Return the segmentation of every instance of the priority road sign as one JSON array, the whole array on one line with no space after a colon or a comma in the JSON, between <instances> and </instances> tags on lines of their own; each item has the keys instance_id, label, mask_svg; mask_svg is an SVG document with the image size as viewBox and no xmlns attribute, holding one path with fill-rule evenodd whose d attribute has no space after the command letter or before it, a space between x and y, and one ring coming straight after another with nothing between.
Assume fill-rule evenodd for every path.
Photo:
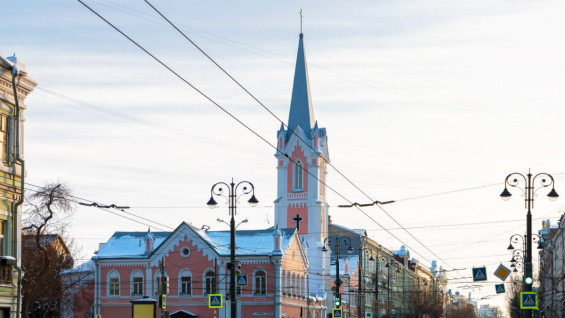
<instances>
[{"instance_id":1,"label":"priority road sign","mask_svg":"<svg viewBox=\"0 0 565 318\"><path fill-rule=\"evenodd\" d=\"M332 318L342 318L343 316L342 308L333 308L332 311Z\"/></svg>"},{"instance_id":2,"label":"priority road sign","mask_svg":"<svg viewBox=\"0 0 565 318\"><path fill-rule=\"evenodd\" d=\"M520 309L533 309L537 310L538 308L538 301L537 292L521 292L520 295Z\"/></svg>"},{"instance_id":3,"label":"priority road sign","mask_svg":"<svg viewBox=\"0 0 565 318\"><path fill-rule=\"evenodd\" d=\"M473 281L486 281L487 279L487 274L486 267L481 267L477 268L473 268L472 271Z\"/></svg>"},{"instance_id":4,"label":"priority road sign","mask_svg":"<svg viewBox=\"0 0 565 318\"><path fill-rule=\"evenodd\" d=\"M248 278L247 274L240 274L236 275L236 286L239 287L244 287L248 286Z\"/></svg>"},{"instance_id":5,"label":"priority road sign","mask_svg":"<svg viewBox=\"0 0 565 318\"><path fill-rule=\"evenodd\" d=\"M494 275L504 281L505 281L508 276L509 276L511 272L507 267L502 264L500 264L498 268L495 270Z\"/></svg>"},{"instance_id":6,"label":"priority road sign","mask_svg":"<svg viewBox=\"0 0 565 318\"><path fill-rule=\"evenodd\" d=\"M209 304L209 308L222 308L223 306L223 295L221 294L209 294L208 297Z\"/></svg>"},{"instance_id":7,"label":"priority road sign","mask_svg":"<svg viewBox=\"0 0 565 318\"><path fill-rule=\"evenodd\" d=\"M503 284L497 284L496 286L495 284L495 289L497 294L505 293L505 285Z\"/></svg>"}]
</instances>

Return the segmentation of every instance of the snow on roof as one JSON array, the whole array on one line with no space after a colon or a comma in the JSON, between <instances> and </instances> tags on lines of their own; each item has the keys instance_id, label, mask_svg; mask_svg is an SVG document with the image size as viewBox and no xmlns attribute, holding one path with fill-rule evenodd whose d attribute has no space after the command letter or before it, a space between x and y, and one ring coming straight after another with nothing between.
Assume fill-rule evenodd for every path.
<instances>
[{"instance_id":1,"label":"snow on roof","mask_svg":"<svg viewBox=\"0 0 565 318\"><path fill-rule=\"evenodd\" d=\"M172 313L171 312L171 316L181 312L184 313L191 315L196 317L198 315L196 314L186 310L179 310L177 311L176 311Z\"/></svg>"},{"instance_id":2,"label":"snow on roof","mask_svg":"<svg viewBox=\"0 0 565 318\"><path fill-rule=\"evenodd\" d=\"M273 229L266 229L264 230L247 230L237 231L236 236L236 250L239 255L270 255L274 249L273 234ZM230 231L208 231L206 234L213 243L219 255L229 255L230 251ZM280 229L282 235L281 246L281 250L286 250L295 231L294 227L287 229Z\"/></svg>"},{"instance_id":3,"label":"snow on roof","mask_svg":"<svg viewBox=\"0 0 565 318\"><path fill-rule=\"evenodd\" d=\"M145 246L144 239L147 232L116 232L98 252L97 259L108 258L144 258L148 256L145 252ZM238 230L236 233L236 251L238 255L270 255L274 248L273 233L273 229L265 229L263 230ZM214 248L219 255L226 256L230 255L230 231L202 231L195 229L198 234ZM282 234L281 246L281 250L287 250L295 230L294 228L280 230ZM152 232L155 236L154 248L156 249L174 232ZM183 236L179 234L179 238Z\"/></svg>"},{"instance_id":4,"label":"snow on roof","mask_svg":"<svg viewBox=\"0 0 565 318\"><path fill-rule=\"evenodd\" d=\"M340 225L333 223L331 223L330 226L335 228L338 229L355 234L363 237L366 230L364 229L351 229L345 226Z\"/></svg>"},{"instance_id":5,"label":"snow on roof","mask_svg":"<svg viewBox=\"0 0 565 318\"><path fill-rule=\"evenodd\" d=\"M61 273L62 275L69 274L87 273L96 271L95 270L95 265L93 260L90 260L74 268L67 270L66 270Z\"/></svg>"},{"instance_id":6,"label":"snow on roof","mask_svg":"<svg viewBox=\"0 0 565 318\"><path fill-rule=\"evenodd\" d=\"M142 232L115 232L114 234L102 248L98 251L97 258L141 258L146 256L145 251L145 244L144 239L147 233L146 230ZM172 232L152 232L155 237L154 245L155 249L162 244L171 233Z\"/></svg>"}]
</instances>

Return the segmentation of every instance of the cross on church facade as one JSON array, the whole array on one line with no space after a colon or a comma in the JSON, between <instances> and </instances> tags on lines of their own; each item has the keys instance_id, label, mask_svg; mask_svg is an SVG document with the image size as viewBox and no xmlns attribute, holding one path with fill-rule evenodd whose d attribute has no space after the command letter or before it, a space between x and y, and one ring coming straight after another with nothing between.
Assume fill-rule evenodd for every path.
<instances>
[{"instance_id":1,"label":"cross on church facade","mask_svg":"<svg viewBox=\"0 0 565 318\"><path fill-rule=\"evenodd\" d=\"M302 218L301 218L299 214L296 214L295 218L292 219L296 222L296 228L299 232L300 230L300 222L304 219Z\"/></svg>"}]
</instances>

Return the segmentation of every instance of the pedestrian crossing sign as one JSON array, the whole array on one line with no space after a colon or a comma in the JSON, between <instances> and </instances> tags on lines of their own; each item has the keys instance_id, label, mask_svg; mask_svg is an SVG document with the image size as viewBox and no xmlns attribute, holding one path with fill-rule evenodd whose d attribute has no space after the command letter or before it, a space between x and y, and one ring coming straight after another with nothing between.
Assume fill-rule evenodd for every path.
<instances>
[{"instance_id":1,"label":"pedestrian crossing sign","mask_svg":"<svg viewBox=\"0 0 565 318\"><path fill-rule=\"evenodd\" d=\"M221 294L209 294L208 297L209 304L209 308L222 308L223 306L223 295Z\"/></svg>"},{"instance_id":2,"label":"pedestrian crossing sign","mask_svg":"<svg viewBox=\"0 0 565 318\"><path fill-rule=\"evenodd\" d=\"M505 285L503 284L497 284L496 286L495 284L495 289L497 294L505 293Z\"/></svg>"},{"instance_id":3,"label":"pedestrian crossing sign","mask_svg":"<svg viewBox=\"0 0 565 318\"><path fill-rule=\"evenodd\" d=\"M247 274L237 274L236 277L236 286L239 287L244 287L248 286L248 278Z\"/></svg>"},{"instance_id":4,"label":"pedestrian crossing sign","mask_svg":"<svg viewBox=\"0 0 565 318\"><path fill-rule=\"evenodd\" d=\"M538 301L537 292L521 292L520 295L520 309L533 309L537 310L538 308Z\"/></svg>"},{"instance_id":5,"label":"pedestrian crossing sign","mask_svg":"<svg viewBox=\"0 0 565 318\"><path fill-rule=\"evenodd\" d=\"M505 266L501 264L500 264L498 268L495 270L494 275L504 281L505 281L508 276L510 275L511 271Z\"/></svg>"},{"instance_id":6,"label":"pedestrian crossing sign","mask_svg":"<svg viewBox=\"0 0 565 318\"><path fill-rule=\"evenodd\" d=\"M332 318L342 318L343 316L342 308L333 308L332 311Z\"/></svg>"},{"instance_id":7,"label":"pedestrian crossing sign","mask_svg":"<svg viewBox=\"0 0 565 318\"><path fill-rule=\"evenodd\" d=\"M486 267L481 267L477 268L473 268L472 271L473 280L474 282L479 281L486 281L487 279L487 274Z\"/></svg>"}]
</instances>

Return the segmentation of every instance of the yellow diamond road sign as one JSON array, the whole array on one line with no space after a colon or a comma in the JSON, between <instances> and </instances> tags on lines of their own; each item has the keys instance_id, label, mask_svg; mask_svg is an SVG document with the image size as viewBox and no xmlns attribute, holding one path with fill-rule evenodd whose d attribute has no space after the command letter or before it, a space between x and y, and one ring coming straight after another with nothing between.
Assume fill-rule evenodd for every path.
<instances>
[{"instance_id":1,"label":"yellow diamond road sign","mask_svg":"<svg viewBox=\"0 0 565 318\"><path fill-rule=\"evenodd\" d=\"M498 268L495 270L494 275L504 281L505 281L508 276L510 275L511 271L505 266L501 264L500 264Z\"/></svg>"}]
</instances>

